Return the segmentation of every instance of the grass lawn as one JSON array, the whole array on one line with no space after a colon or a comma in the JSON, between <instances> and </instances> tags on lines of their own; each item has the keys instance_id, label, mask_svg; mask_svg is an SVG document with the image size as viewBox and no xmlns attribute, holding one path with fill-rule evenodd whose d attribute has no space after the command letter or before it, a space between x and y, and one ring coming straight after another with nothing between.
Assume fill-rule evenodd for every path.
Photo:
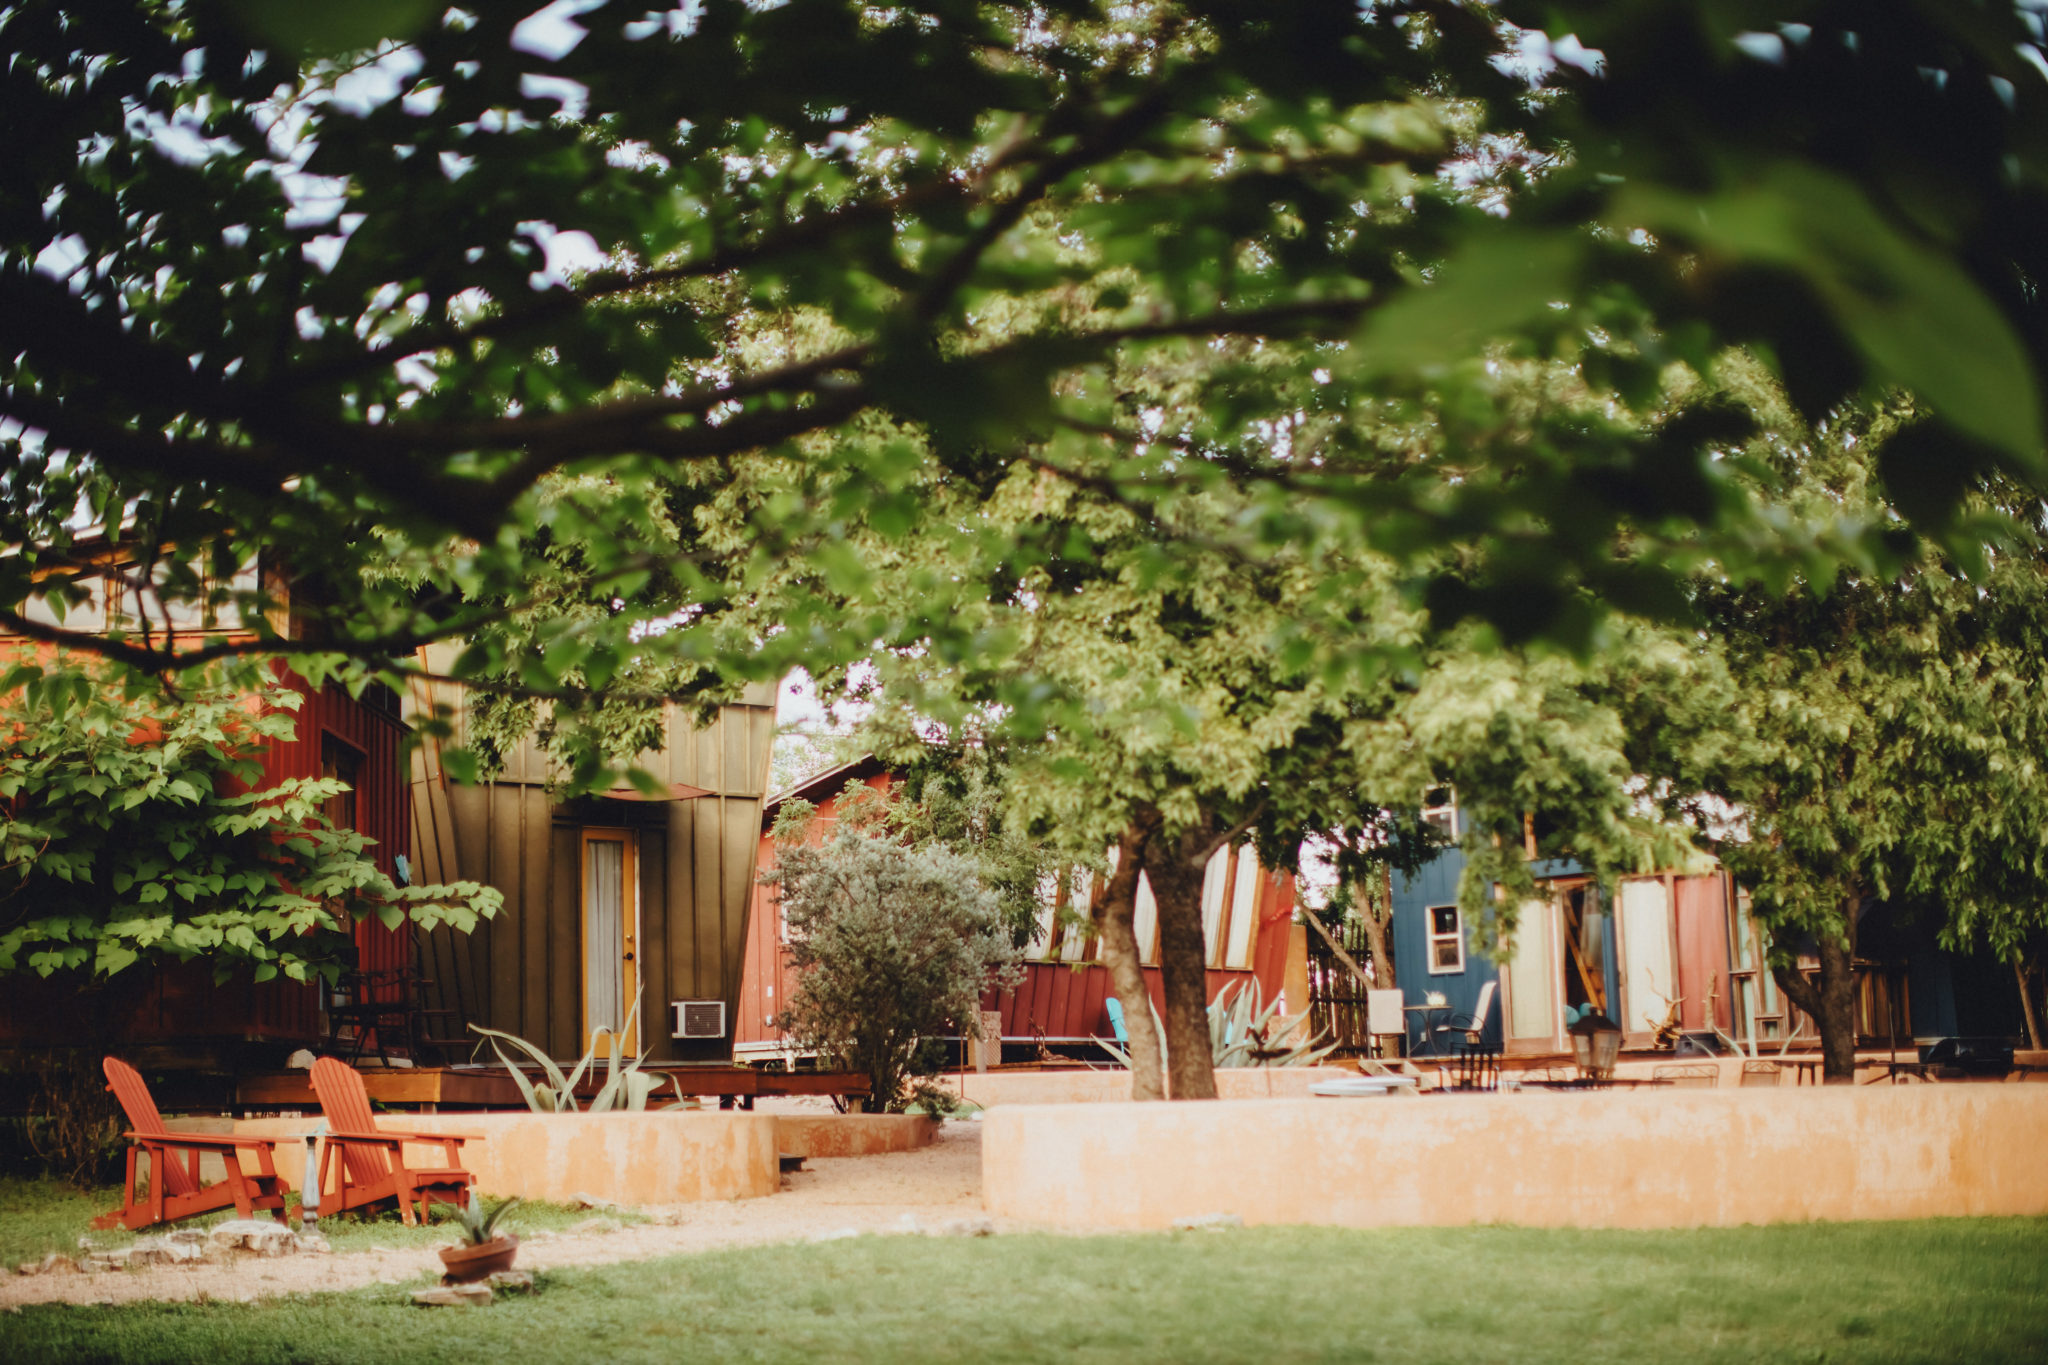
<instances>
[{"instance_id":1,"label":"grass lawn","mask_svg":"<svg viewBox=\"0 0 2048 1365\"><path fill-rule=\"evenodd\" d=\"M2048 1220L2024 1218L1643 1233L1474 1228L1443 1230L1268 1229L1083 1239L1036 1235L974 1240L879 1237L733 1251L540 1276L538 1292L481 1309L413 1309L399 1287L240 1305L36 1308L0 1318L0 1357L7 1360L204 1361L654 1361L1279 1361L1568 1362L1575 1365L1630 1361L2037 1362L2048 1359Z\"/></svg>"},{"instance_id":2,"label":"grass lawn","mask_svg":"<svg viewBox=\"0 0 2048 1365\"><path fill-rule=\"evenodd\" d=\"M121 1204L120 1187L82 1192L60 1181L0 1177L0 1272L8 1272L25 1261L39 1260L51 1250L77 1255L80 1236L89 1237L97 1247L111 1249L128 1244L137 1236L122 1229L94 1230L91 1219ZM436 1205L430 1227L405 1227L395 1209L380 1213L320 1218L319 1227L338 1253L382 1247L446 1244L452 1231L440 1225L452 1218L452 1211ZM522 1230L562 1229L594 1216L589 1210L557 1205L523 1204L512 1216ZM185 1221L171 1226L201 1228L236 1216L232 1206L221 1213ZM635 1212L607 1210L606 1215L628 1223L645 1220ZM296 1194L288 1202L288 1214L297 1227L298 1203Z\"/></svg>"}]
</instances>

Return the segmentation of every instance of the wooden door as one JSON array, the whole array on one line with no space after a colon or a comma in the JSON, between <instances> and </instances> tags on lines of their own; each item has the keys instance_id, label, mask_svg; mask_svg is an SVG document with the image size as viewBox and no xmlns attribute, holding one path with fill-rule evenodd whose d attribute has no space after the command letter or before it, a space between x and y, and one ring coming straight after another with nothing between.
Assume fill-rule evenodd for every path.
<instances>
[{"instance_id":1,"label":"wooden door","mask_svg":"<svg viewBox=\"0 0 2048 1365\"><path fill-rule=\"evenodd\" d=\"M629 830L586 829L582 839L582 892L584 1012L583 1036L587 1048L599 1029L624 1030L640 985L637 958L639 926L635 840ZM622 1044L624 1053L638 1055L638 1036L644 1021L636 1017Z\"/></svg>"}]
</instances>

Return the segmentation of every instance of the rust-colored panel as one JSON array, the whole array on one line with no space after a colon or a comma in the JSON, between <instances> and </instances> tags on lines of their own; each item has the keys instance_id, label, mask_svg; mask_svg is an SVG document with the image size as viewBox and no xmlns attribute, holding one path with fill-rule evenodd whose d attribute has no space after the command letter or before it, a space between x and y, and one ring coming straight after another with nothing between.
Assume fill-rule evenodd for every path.
<instances>
[{"instance_id":1,"label":"rust-colored panel","mask_svg":"<svg viewBox=\"0 0 2048 1365\"><path fill-rule=\"evenodd\" d=\"M1675 878L1677 974L1682 1027L1691 1031L1708 1029L1706 1008L1711 995L1714 1008L1713 1026L1726 1030L1730 1029L1730 991L1727 952L1726 889L1721 873Z\"/></svg>"}]
</instances>

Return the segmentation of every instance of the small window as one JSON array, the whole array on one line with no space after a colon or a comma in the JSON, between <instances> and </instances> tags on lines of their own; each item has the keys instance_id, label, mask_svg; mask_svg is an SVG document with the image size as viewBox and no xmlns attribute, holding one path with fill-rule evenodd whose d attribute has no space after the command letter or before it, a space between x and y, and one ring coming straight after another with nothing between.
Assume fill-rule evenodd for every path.
<instances>
[{"instance_id":1,"label":"small window","mask_svg":"<svg viewBox=\"0 0 2048 1365\"><path fill-rule=\"evenodd\" d=\"M1424 824L1434 827L1448 840L1455 841L1458 836L1457 807L1454 789L1447 785L1430 789L1424 793L1422 805L1422 819Z\"/></svg>"},{"instance_id":2,"label":"small window","mask_svg":"<svg viewBox=\"0 0 2048 1365\"><path fill-rule=\"evenodd\" d=\"M1449 974L1462 972L1464 968L1465 939L1460 911L1456 905L1432 906L1428 911L1428 961L1430 974Z\"/></svg>"},{"instance_id":3,"label":"small window","mask_svg":"<svg viewBox=\"0 0 2048 1365\"><path fill-rule=\"evenodd\" d=\"M337 779L348 784L346 789L327 799L323 806L323 812L334 827L340 830L353 830L357 828L357 788L360 783L363 758L362 752L331 734L322 734L321 775L325 778Z\"/></svg>"}]
</instances>

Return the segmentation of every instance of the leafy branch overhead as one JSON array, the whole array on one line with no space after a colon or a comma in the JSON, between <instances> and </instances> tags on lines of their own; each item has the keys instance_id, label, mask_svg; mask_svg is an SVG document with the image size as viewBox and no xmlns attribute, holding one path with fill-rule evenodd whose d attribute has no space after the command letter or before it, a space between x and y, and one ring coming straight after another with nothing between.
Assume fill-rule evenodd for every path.
<instances>
[{"instance_id":1,"label":"leafy branch overhead","mask_svg":"<svg viewBox=\"0 0 2048 1365\"><path fill-rule=\"evenodd\" d=\"M547 28L515 7L394 7L380 47L360 24L312 25L276 3L178 7L27 0L0 19L11 54L0 107L21 137L0 176L0 529L0 625L54 639L80 635L54 615L106 562L77 543L81 506L177 599L238 610L258 638L206 643L201 654L322 653L397 672L424 641L472 641L456 670L513 694L577 702L640 662L657 692L846 661L886 623L818 615L769 636L729 630L717 608L792 561L843 587L865 571L841 534L849 516L909 530L920 522L902 473L924 445L950 477L980 483L1022 469L1084 484L1154 525L1164 561L1188 551L1178 507L1227 486L1243 513L1214 535L1254 562L1285 550L1387 555L1440 622L1476 615L1510 635L1582 644L1601 603L1674 611L1681 557L1709 553L1738 573L1766 573L1813 549L1725 475L1743 433L1715 423L1613 429L1527 446L1472 425L1449 456L1389 461L1367 430L1381 417L1461 425L1465 390L1500 356L1552 358L1642 412L1674 365L1708 374L1731 341L1768 358L1808 416L1878 386L1911 388L1934 415L1888 470L1904 510L1939 529L1982 470L2040 473L2042 82L2032 10L1686 0L1590 5L1161 0L1133 5L714 1L668 15L601 3ZM281 639L234 567L262 550L329 592L314 628ZM1195 359L1171 409L1133 408L1112 372ZM554 612L538 557L565 543L602 594ZM133 634L75 642L146 670L175 667L174 651ZM761 461L798 471L786 497L747 496ZM659 635L605 604L646 599L673 614ZM1380 647L1363 636L1338 646L1366 668ZM1870 534L1821 551L1868 558ZM971 647L943 618L912 626Z\"/></svg>"},{"instance_id":2,"label":"leafy branch overhead","mask_svg":"<svg viewBox=\"0 0 2048 1365\"><path fill-rule=\"evenodd\" d=\"M277 684L257 694L211 688L169 701L151 686L125 693L114 679L20 664L0 678L0 932L0 971L115 973L139 961L206 959L219 977L246 968L256 981L336 976L352 949L352 927L373 915L387 927L451 925L466 930L498 911L501 893L474 883L399 887L376 866L364 835L332 826L322 809L344 786L333 779L290 779L256 791L264 745L291 737L300 694Z\"/></svg>"}]
</instances>

